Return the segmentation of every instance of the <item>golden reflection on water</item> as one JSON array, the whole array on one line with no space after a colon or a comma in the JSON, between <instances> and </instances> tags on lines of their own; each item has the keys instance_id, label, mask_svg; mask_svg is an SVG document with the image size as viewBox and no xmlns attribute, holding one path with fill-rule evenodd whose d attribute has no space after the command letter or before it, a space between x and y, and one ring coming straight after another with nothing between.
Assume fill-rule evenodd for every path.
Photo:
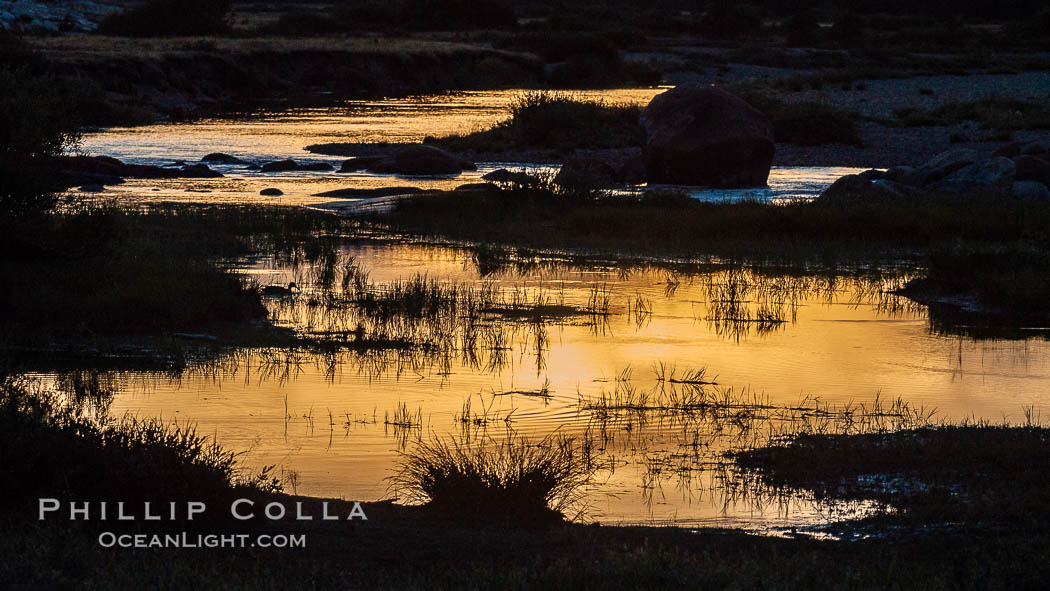
<instances>
[{"instance_id":1,"label":"golden reflection on water","mask_svg":"<svg viewBox=\"0 0 1050 591\"><path fill-rule=\"evenodd\" d=\"M344 247L380 286L421 272L441 282L534 294L541 290L549 300L584 309L599 285L609 293L609 315L594 319L582 314L541 323L500 323L505 349L494 363L492 346L468 355L457 346L446 354L388 351L368 354L348 352L328 356L281 351L251 351L189 370L177 380L147 375L127 376L111 411L192 420L227 446L246 451L248 465L280 464L297 492L366 500L389 496L385 480L404 445L419 436L501 436L507 432L542 436L556 431L598 438L607 464L591 490L592 518L608 522L676 521L769 524L820 521L831 508L798 496L784 496L749 485L716 465L721 452L762 442L775 432L825 420L819 412L800 412L798 406L821 408L815 397L834 408L898 399L946 418L1020 419L1025 404L1046 411L1050 348L1045 340L985 341L931 334L924 309L883 291L895 282L782 277L720 271L698 275L654 269L624 271L598 265L573 267L543 266L523 274L507 271L481 277L468 252L449 248L363 243ZM680 374L703 368L709 385L674 385L674 399L714 397L763 401L761 405L733 406L678 412L601 412L595 401L667 397L670 367ZM308 315L310 290L297 303L270 303L276 320L302 329ZM248 270L264 284L303 278L304 272L261 263ZM399 410L412 419L397 420Z\"/></svg>"},{"instance_id":2,"label":"golden reflection on water","mask_svg":"<svg viewBox=\"0 0 1050 591\"><path fill-rule=\"evenodd\" d=\"M338 142L419 142L428 136L436 137L485 129L509 116L508 106L523 91L517 90L459 92L371 101L349 101L339 106L256 113L248 117L229 117L127 128L112 128L85 135L80 149L86 153L112 156L132 163L171 165L177 161L194 162L211 152L222 152L256 163L292 158L300 162L328 162L337 170L344 158L311 154L304 149L311 144ZM364 173L310 172L263 173L246 169L244 165L209 164L212 168L224 174L226 178L154 180L129 179L126 184L109 187L102 196L128 200L171 200L200 203L257 203L299 205L321 204L332 199L312 195L344 188L369 189L396 186L411 186L427 189L452 189L462 184L481 181L483 175L498 168L529 168L533 166L514 162L478 162L478 170L447 177L413 177ZM812 198L839 177L860 171L842 167L776 167L771 172L768 189L721 191L708 191L705 199L777 199ZM643 104L666 89L660 88L573 91L580 99ZM278 188L285 194L278 197L260 196L261 189Z\"/></svg>"}]
</instances>

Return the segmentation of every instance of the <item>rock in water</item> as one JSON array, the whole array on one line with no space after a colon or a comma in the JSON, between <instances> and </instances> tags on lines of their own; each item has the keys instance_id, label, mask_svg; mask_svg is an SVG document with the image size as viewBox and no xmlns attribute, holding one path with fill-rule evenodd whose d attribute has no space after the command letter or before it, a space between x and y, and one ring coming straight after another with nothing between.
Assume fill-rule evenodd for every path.
<instances>
[{"instance_id":1,"label":"rock in water","mask_svg":"<svg viewBox=\"0 0 1050 591\"><path fill-rule=\"evenodd\" d=\"M295 171L299 170L299 165L293 160L287 159L289 160L274 161L263 164L260 170L265 173L272 172L280 172Z\"/></svg>"},{"instance_id":2,"label":"rock in water","mask_svg":"<svg viewBox=\"0 0 1050 591\"><path fill-rule=\"evenodd\" d=\"M650 183L666 183L709 186L722 188L766 186L775 149L772 125L762 113L738 97L718 88L695 86L680 86L655 97L642 112L641 121L647 137L645 151L647 179Z\"/></svg>"},{"instance_id":3,"label":"rock in water","mask_svg":"<svg viewBox=\"0 0 1050 591\"><path fill-rule=\"evenodd\" d=\"M225 153L211 153L201 157L201 162L206 162L224 164L248 164L247 161Z\"/></svg>"},{"instance_id":4,"label":"rock in water","mask_svg":"<svg viewBox=\"0 0 1050 591\"><path fill-rule=\"evenodd\" d=\"M465 170L476 170L475 165L452 154L431 146L419 145L407 145L397 150L392 156L370 166L371 171L379 173L407 174L412 175L440 175L457 174Z\"/></svg>"}]
</instances>

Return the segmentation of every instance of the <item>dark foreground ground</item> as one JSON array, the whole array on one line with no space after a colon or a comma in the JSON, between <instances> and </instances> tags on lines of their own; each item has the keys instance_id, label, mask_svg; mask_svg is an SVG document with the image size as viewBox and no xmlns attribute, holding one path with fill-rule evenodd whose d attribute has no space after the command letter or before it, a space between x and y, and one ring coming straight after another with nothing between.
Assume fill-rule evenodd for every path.
<instances>
[{"instance_id":1,"label":"dark foreground ground","mask_svg":"<svg viewBox=\"0 0 1050 591\"><path fill-rule=\"evenodd\" d=\"M429 589L662 589L673 588L784 589L1042 589L1049 557L1045 497L1045 460L1030 464L1031 472L1009 470L996 490L1016 486L1007 499L1022 501L998 506L995 498L982 499L983 515L970 514L956 502L930 492L923 517L935 506L946 513L935 522L913 517L906 507L900 517L882 518L857 530L869 537L852 541L820 541L803 536L775 539L716 529L650 528L460 522L429 515L425 509L408 509L386 504L365 504L368 521L208 523L192 529L181 523L153 527L140 521L121 531L148 533L189 530L193 533L304 534L306 547L277 549L100 548L96 536L115 527L99 522L83 525L61 520L39 522L20 516L4 520L0 534L0 575L10 589L172 589L205 588L254 589L356 588ZM947 454L928 459L947 463L926 469L914 465L923 452L912 448L910 433L881 436L879 469L891 474L901 469L919 478L938 479L950 471L992 468L998 458L964 452L956 464ZM999 440L996 451L1037 451L1046 458L1046 430L970 430L962 449L989 438ZM795 459L811 466L803 472L782 471L779 477L813 477L813 466L832 465L835 453L809 442L802 444ZM958 443L957 433L932 431L922 435L934 450ZM978 477L961 474L952 486L964 495L982 495L988 488L969 488ZM855 454L868 440L857 436L837 442ZM315 499L278 497L290 508L296 499L305 501L309 511L319 515ZM332 513L347 516L350 506L333 502ZM894 455L898 444L912 456L911 460ZM840 469L832 467L823 476L840 479ZM1032 435L1041 443L1031 448ZM896 495L881 494L893 503Z\"/></svg>"}]
</instances>

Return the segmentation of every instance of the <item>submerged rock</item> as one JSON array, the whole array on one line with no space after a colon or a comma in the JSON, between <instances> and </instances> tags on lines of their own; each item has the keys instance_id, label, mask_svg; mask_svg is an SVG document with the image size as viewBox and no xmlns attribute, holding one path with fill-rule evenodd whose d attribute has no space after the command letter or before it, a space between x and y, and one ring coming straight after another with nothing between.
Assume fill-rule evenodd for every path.
<instances>
[{"instance_id":1,"label":"submerged rock","mask_svg":"<svg viewBox=\"0 0 1050 591\"><path fill-rule=\"evenodd\" d=\"M485 182L487 183L469 183L457 186L454 190L456 192L485 192L498 191L499 189L496 184Z\"/></svg>"},{"instance_id":2,"label":"submerged rock","mask_svg":"<svg viewBox=\"0 0 1050 591\"><path fill-rule=\"evenodd\" d=\"M762 113L738 97L718 88L695 86L680 86L655 97L642 112L641 121L647 137L644 151L648 181L652 183L667 183L728 188L766 186L775 149L772 125Z\"/></svg>"},{"instance_id":3,"label":"submerged rock","mask_svg":"<svg viewBox=\"0 0 1050 591\"><path fill-rule=\"evenodd\" d=\"M530 175L523 171L511 171L503 168L484 174L481 179L497 183L515 184L523 186L534 186L538 181L537 177Z\"/></svg>"},{"instance_id":4,"label":"submerged rock","mask_svg":"<svg viewBox=\"0 0 1050 591\"><path fill-rule=\"evenodd\" d=\"M465 170L477 170L475 165L443 150L431 146L421 145L409 145L397 149L392 155L369 167L373 171L379 173L385 173L419 175L438 175L457 174Z\"/></svg>"},{"instance_id":5,"label":"submerged rock","mask_svg":"<svg viewBox=\"0 0 1050 591\"><path fill-rule=\"evenodd\" d=\"M125 178L154 179L189 178L219 178L223 175L203 164L188 165L177 168L148 165L128 164L108 156L62 156L54 159L52 178L56 187L63 188L85 185L110 185L123 183Z\"/></svg>"},{"instance_id":6,"label":"submerged rock","mask_svg":"<svg viewBox=\"0 0 1050 591\"><path fill-rule=\"evenodd\" d=\"M301 164L291 159L268 162L261 166L260 171L265 173L274 172L316 171L330 171L334 168L331 164L324 162L305 163Z\"/></svg>"},{"instance_id":7,"label":"submerged rock","mask_svg":"<svg viewBox=\"0 0 1050 591\"><path fill-rule=\"evenodd\" d=\"M207 162L225 164L249 164L249 162L234 156L224 153L210 153L200 159L201 162Z\"/></svg>"},{"instance_id":8,"label":"submerged rock","mask_svg":"<svg viewBox=\"0 0 1050 591\"><path fill-rule=\"evenodd\" d=\"M430 146L419 144L397 146L385 145L372 148L367 154L360 154L343 162L339 172L346 173L366 170L371 172L383 174L427 175L448 175L457 174L465 170L476 170L475 164L443 150Z\"/></svg>"},{"instance_id":9,"label":"submerged rock","mask_svg":"<svg viewBox=\"0 0 1050 591\"><path fill-rule=\"evenodd\" d=\"M286 160L267 162L261 166L260 171L265 173L274 172L278 172L295 171L299 169L299 165L293 160Z\"/></svg>"}]
</instances>

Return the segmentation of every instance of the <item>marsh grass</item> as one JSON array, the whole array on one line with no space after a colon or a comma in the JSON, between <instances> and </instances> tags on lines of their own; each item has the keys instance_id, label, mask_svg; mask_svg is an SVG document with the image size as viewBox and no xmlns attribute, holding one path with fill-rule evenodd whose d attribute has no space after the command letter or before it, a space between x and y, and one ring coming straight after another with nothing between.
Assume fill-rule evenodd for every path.
<instances>
[{"instance_id":1,"label":"marsh grass","mask_svg":"<svg viewBox=\"0 0 1050 591\"><path fill-rule=\"evenodd\" d=\"M578 149L615 148L641 146L644 136L638 120L642 106L625 103L610 103L603 100L587 100L571 93L547 91L529 91L514 97L509 106L509 118L490 129L471 134L429 139L425 140L456 151L501 152L510 149L549 149L563 151Z\"/></svg>"},{"instance_id":2,"label":"marsh grass","mask_svg":"<svg viewBox=\"0 0 1050 591\"><path fill-rule=\"evenodd\" d=\"M272 466L253 473L245 472L238 463L239 454L221 447L215 440L200 434L192 424L131 417L109 418L104 404L86 407L77 401L86 389L65 390L71 384L83 384L84 375L59 382L61 389L49 388L38 382L6 377L0 383L0 467L4 482L20 484L7 492L9 501L3 507L4 512L32 511L38 497L52 497L69 500L120 500L128 502L184 500L226 502L245 492L277 492L281 486L272 476ZM97 388L91 387L86 390L97 394Z\"/></svg>"},{"instance_id":3,"label":"marsh grass","mask_svg":"<svg viewBox=\"0 0 1050 591\"><path fill-rule=\"evenodd\" d=\"M1024 529L1045 527L1046 475L1048 429L1032 422L1031 414L1024 425L1014 425L967 421L900 430L850 435L801 433L779 439L769 446L734 454L735 461L742 467L756 472L767 485L789 489L807 489L824 498L871 500L891 504L902 511L893 519L909 523L982 525L987 528L1016 527Z\"/></svg>"},{"instance_id":4,"label":"marsh grass","mask_svg":"<svg viewBox=\"0 0 1050 591\"><path fill-rule=\"evenodd\" d=\"M528 523L538 525L559 522L579 511L582 499L581 489L590 479L593 472L589 447L572 438L555 435L532 441L526 437L510 437L499 440L487 438L471 442L455 439L422 441L402 456L391 484L401 499L422 504L437 515L458 519Z\"/></svg>"}]
</instances>

